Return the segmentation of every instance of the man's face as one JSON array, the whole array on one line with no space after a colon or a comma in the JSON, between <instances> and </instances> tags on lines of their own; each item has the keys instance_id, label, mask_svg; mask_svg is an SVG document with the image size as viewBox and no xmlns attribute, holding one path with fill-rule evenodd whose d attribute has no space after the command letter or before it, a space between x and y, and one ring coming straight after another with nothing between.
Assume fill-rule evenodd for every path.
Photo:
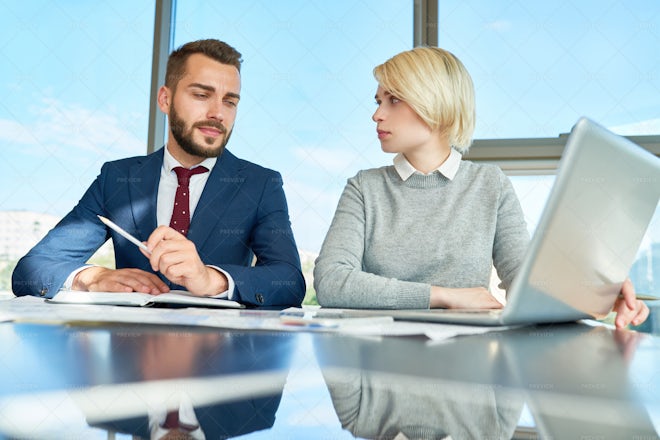
<instances>
[{"instance_id":1,"label":"man's face","mask_svg":"<svg viewBox=\"0 0 660 440\"><path fill-rule=\"evenodd\" d=\"M193 123L191 128L176 110L176 106L174 103L170 108L169 118L170 130L171 135L175 140L179 147L186 153L192 156L196 156L201 158L216 157L220 155L228 141L232 131L227 129L222 122L210 120L202 121ZM215 131L203 137L202 143L198 143L195 139L195 129L210 131Z\"/></svg>"},{"instance_id":2,"label":"man's face","mask_svg":"<svg viewBox=\"0 0 660 440\"><path fill-rule=\"evenodd\" d=\"M228 142L235 119L240 95L240 74L234 66L226 65L200 54L194 54L189 57L186 64L186 73L179 81L175 90L162 87L159 96L159 106L169 115L170 135L167 146L171 154L185 166L201 162L205 158L219 156Z\"/></svg>"}]
</instances>

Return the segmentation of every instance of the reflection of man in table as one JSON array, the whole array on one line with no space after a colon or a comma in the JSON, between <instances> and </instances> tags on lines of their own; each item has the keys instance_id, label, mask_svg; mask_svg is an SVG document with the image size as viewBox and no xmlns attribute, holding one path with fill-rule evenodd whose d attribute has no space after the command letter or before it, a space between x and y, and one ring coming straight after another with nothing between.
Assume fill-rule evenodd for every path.
<instances>
[{"instance_id":1,"label":"reflection of man in table","mask_svg":"<svg viewBox=\"0 0 660 440\"><path fill-rule=\"evenodd\" d=\"M140 365L144 381L175 379L190 375L197 370L195 363L205 363L215 350L222 349L223 341L223 335L218 333L188 335L177 333L165 333L160 335L148 336L142 345L140 355ZM188 438L195 439L206 438L189 396L182 394L178 396L178 407L168 409L164 402L162 406L150 409L148 416L150 438L155 439L175 438L180 439Z\"/></svg>"},{"instance_id":2,"label":"reflection of man in table","mask_svg":"<svg viewBox=\"0 0 660 440\"><path fill-rule=\"evenodd\" d=\"M229 438L273 427L288 372L291 339L275 335L243 333L201 332L154 332L140 336L115 334L112 339L113 353L119 355L114 360L115 364L126 363L124 357L135 356L138 360L139 374L142 383L156 383L164 399L154 405L148 399L144 399L142 412L134 417L96 423L89 419L94 425L114 432L129 433L143 438L160 439L168 438L213 439ZM231 385L232 377L253 373L266 375L268 382L263 392L247 393ZM226 385L206 388L203 395L193 393L180 385L187 379L208 379L210 384L216 384L221 375L228 375ZM137 393L135 399L145 398ZM122 380L130 381L129 376Z\"/></svg>"},{"instance_id":3,"label":"reflection of man in table","mask_svg":"<svg viewBox=\"0 0 660 440\"><path fill-rule=\"evenodd\" d=\"M168 61L165 85L158 91L158 106L170 118L167 146L149 155L108 162L74 209L18 263L13 275L12 287L15 294L51 297L62 287L89 291L140 292L158 294L174 288L183 288L196 295L224 297L253 305L299 305L304 295L305 286L300 267L299 255L293 238L280 174L238 158L225 149L233 128L241 91L241 54L225 43L215 40L202 40L186 44L172 53ZM116 269L85 265L86 260L109 238L113 239ZM147 245L149 255L99 221L97 214L108 218Z\"/></svg>"}]
</instances>

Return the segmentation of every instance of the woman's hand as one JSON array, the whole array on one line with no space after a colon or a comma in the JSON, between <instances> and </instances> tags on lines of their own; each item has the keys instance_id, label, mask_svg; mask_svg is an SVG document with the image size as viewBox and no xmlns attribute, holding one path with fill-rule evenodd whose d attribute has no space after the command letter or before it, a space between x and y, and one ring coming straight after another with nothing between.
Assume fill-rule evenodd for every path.
<instances>
[{"instance_id":1,"label":"woman's hand","mask_svg":"<svg viewBox=\"0 0 660 440\"><path fill-rule=\"evenodd\" d=\"M616 328L623 328L630 324L634 325L638 325L644 322L647 318L649 314L648 306L642 301L637 299L636 296L634 286L629 278L624 281L622 286L619 298L616 301L612 309L616 313L615 324Z\"/></svg>"},{"instance_id":2,"label":"woman's hand","mask_svg":"<svg viewBox=\"0 0 660 440\"><path fill-rule=\"evenodd\" d=\"M482 309L499 309L504 306L484 287L464 288L446 288L432 285L431 289L430 308Z\"/></svg>"}]
</instances>

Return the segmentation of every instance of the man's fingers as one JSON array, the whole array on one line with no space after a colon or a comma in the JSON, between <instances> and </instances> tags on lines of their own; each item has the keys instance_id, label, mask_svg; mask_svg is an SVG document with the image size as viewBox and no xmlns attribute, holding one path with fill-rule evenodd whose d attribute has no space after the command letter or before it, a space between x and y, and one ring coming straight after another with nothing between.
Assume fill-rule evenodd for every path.
<instances>
[{"instance_id":1,"label":"man's fingers","mask_svg":"<svg viewBox=\"0 0 660 440\"><path fill-rule=\"evenodd\" d=\"M168 264L173 264L179 262L176 260L169 260L171 255L185 251L193 250L196 255L196 250L193 243L185 238L184 236L169 227L161 226L155 230L149 238L147 245L151 251L149 259L153 271L159 271L164 274Z\"/></svg>"},{"instance_id":2,"label":"man's fingers","mask_svg":"<svg viewBox=\"0 0 660 440\"><path fill-rule=\"evenodd\" d=\"M154 248L158 246L160 242L164 241L173 240L186 240L185 236L181 234L173 229L167 226L160 226L155 229L149 237L147 241L147 247L153 252Z\"/></svg>"},{"instance_id":3,"label":"man's fingers","mask_svg":"<svg viewBox=\"0 0 660 440\"><path fill-rule=\"evenodd\" d=\"M109 282L105 283L100 283L97 285L92 285L88 291L96 291L117 292L122 292L129 293L133 291L131 287L126 285L119 282Z\"/></svg>"},{"instance_id":4,"label":"man's fingers","mask_svg":"<svg viewBox=\"0 0 660 440\"><path fill-rule=\"evenodd\" d=\"M184 238L179 240L176 236L173 240L166 239L161 241L152 249L152 253L149 260L153 270L161 273L168 279L178 284L183 284L181 279L197 276L200 270L205 267L198 254L194 243ZM173 234L181 235L172 230Z\"/></svg>"},{"instance_id":5,"label":"man's fingers","mask_svg":"<svg viewBox=\"0 0 660 440\"><path fill-rule=\"evenodd\" d=\"M169 289L165 283L156 275L137 269L119 269L117 270L107 270L100 273L96 280L88 286L88 290L95 291L130 292L132 291L155 294L167 292Z\"/></svg>"}]
</instances>

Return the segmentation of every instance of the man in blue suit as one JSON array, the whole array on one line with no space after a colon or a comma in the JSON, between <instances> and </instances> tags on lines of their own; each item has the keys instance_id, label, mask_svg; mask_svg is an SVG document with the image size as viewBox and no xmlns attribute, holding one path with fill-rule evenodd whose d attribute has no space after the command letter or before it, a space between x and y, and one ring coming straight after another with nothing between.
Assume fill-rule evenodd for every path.
<instances>
[{"instance_id":1,"label":"man in blue suit","mask_svg":"<svg viewBox=\"0 0 660 440\"><path fill-rule=\"evenodd\" d=\"M74 209L18 263L11 279L15 295L32 295L51 297L62 287L78 290L128 292L134 291L157 294L181 287L196 295L228 298L245 304L281 306L300 305L305 291L305 283L301 272L299 256L292 233L280 174L238 158L225 149L232 130L240 97L241 54L225 43L215 40L203 40L189 43L174 51L168 61L165 85L158 91L158 106L169 118L169 136L165 147L149 155L108 162ZM113 239L116 269L85 265L86 260L109 238ZM145 252L103 224L96 215L107 217L146 244L150 253ZM177 178L179 171L202 171L189 177L189 189L182 190L186 199L182 204L177 192L185 188ZM176 215L186 217L190 228L179 226L181 218L172 215L176 205L190 204Z\"/></svg>"}]
</instances>

